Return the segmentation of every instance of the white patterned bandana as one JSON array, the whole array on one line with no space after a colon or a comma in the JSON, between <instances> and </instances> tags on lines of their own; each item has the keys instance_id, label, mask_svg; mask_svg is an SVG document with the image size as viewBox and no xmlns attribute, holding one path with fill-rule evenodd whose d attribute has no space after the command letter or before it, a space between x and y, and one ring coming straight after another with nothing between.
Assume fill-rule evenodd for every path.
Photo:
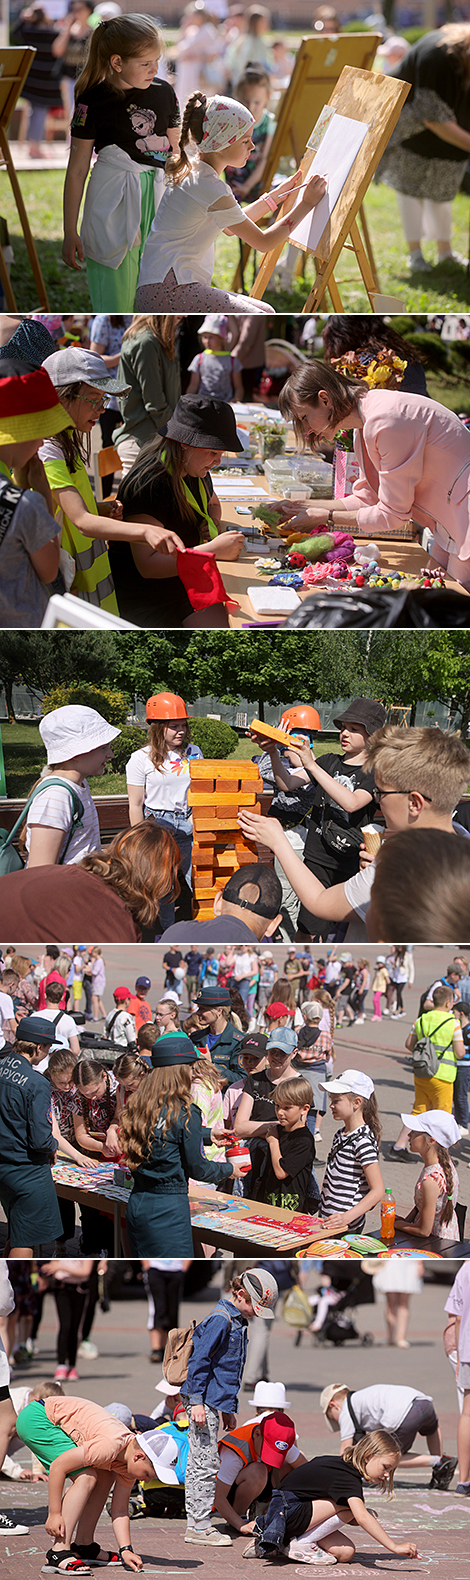
<instances>
[{"instance_id":1,"label":"white patterned bandana","mask_svg":"<svg viewBox=\"0 0 470 1580\"><path fill-rule=\"evenodd\" d=\"M241 104L228 97L216 96L208 101L203 123L203 137L199 146L202 152L215 152L224 149L237 142L255 123L254 118L248 110Z\"/></svg>"}]
</instances>

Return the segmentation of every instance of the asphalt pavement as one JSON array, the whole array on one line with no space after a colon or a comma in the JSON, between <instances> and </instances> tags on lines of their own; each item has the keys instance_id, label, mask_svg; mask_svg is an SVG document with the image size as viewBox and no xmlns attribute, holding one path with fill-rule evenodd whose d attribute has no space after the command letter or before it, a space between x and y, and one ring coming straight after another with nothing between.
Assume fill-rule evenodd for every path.
<instances>
[{"instance_id":1,"label":"asphalt pavement","mask_svg":"<svg viewBox=\"0 0 470 1580\"><path fill-rule=\"evenodd\" d=\"M444 1307L454 1269L448 1264L444 1281L425 1283L422 1294L412 1297L408 1351L384 1347L383 1302L359 1307L353 1314L359 1334L372 1333L375 1346L362 1347L360 1339L339 1349L316 1347L304 1333L299 1347L294 1346L295 1333L278 1317L273 1325L269 1361L271 1381L284 1381L301 1449L308 1456L338 1452L339 1439L330 1433L319 1409L319 1394L328 1381L345 1381L352 1389L382 1381L406 1384L432 1394L443 1433L445 1452L456 1453L457 1401L453 1372L443 1350ZM438 1569L444 1580L469 1580L470 1503L455 1495L456 1476L448 1493L430 1492L428 1469L397 1473L395 1498L390 1502L368 1492L367 1502L396 1541L415 1540L420 1556L416 1562L391 1555L360 1533L353 1534L359 1552L352 1573L435 1577ZM151 1411L160 1396L153 1393L160 1369L149 1364L145 1298L113 1300L107 1315L98 1310L92 1336L100 1352L96 1361L78 1361L80 1382L65 1385L68 1394L90 1398L105 1406L118 1399L136 1410ZM133 1547L144 1557L147 1572L158 1577L184 1577L188 1580L222 1580L223 1575L239 1580L251 1574L242 1556L248 1539L234 1534L233 1547L216 1550L189 1548L184 1542L184 1521L144 1517L131 1522ZM45 1484L13 1484L0 1477L0 1511L11 1514L30 1527L27 1537L0 1538L1 1580L30 1580L39 1575L49 1541L44 1528L46 1505ZM54 1375L56 1318L53 1296L47 1295L39 1335L40 1353L27 1368L17 1370L11 1386L31 1380L31 1385ZM180 1321L185 1324L193 1314L201 1321L219 1295L220 1273L210 1287L181 1306ZM99 1523L99 1536L104 1547L116 1548L109 1516L106 1512ZM251 1392L240 1392L239 1422L252 1415ZM286 1561L281 1566L286 1575L304 1572L304 1567ZM318 1285L318 1275L312 1268L307 1287L310 1292ZM272 1571L272 1564L252 1564L253 1572ZM337 1566L337 1576L347 1575L351 1566ZM26 1468L30 1456L25 1448L19 1457Z\"/></svg>"}]
</instances>

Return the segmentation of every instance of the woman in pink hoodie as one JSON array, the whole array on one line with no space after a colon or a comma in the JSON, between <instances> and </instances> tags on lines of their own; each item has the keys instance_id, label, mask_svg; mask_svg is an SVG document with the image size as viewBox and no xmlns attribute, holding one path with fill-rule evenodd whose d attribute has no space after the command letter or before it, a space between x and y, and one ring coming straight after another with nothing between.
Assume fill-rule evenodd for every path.
<instances>
[{"instance_id":1,"label":"woman in pink hoodie","mask_svg":"<svg viewBox=\"0 0 470 1580\"><path fill-rule=\"evenodd\" d=\"M294 503L284 503L284 513L295 518L291 525L309 530L327 520L334 529L355 531L372 538L378 529L398 530L411 519L419 528L429 527L434 535L431 563L443 566L453 578L470 590L470 433L454 412L425 396L385 389L370 390L365 383L349 380L321 361L310 361L291 376L278 398L282 414L292 420L298 441L315 451L318 440L331 443L339 429L355 429L354 448L361 472L351 494L339 500L316 500L298 512Z\"/></svg>"}]
</instances>

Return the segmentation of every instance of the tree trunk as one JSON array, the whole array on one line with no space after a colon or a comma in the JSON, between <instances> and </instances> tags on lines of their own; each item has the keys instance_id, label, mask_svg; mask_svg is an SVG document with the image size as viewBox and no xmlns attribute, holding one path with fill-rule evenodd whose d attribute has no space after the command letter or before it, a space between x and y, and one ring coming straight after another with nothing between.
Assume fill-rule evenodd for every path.
<instances>
[{"instance_id":1,"label":"tree trunk","mask_svg":"<svg viewBox=\"0 0 470 1580\"><path fill-rule=\"evenodd\" d=\"M12 723L16 722L13 701L13 681L6 680L4 683L4 687L7 713L7 719L8 723Z\"/></svg>"},{"instance_id":2,"label":"tree trunk","mask_svg":"<svg viewBox=\"0 0 470 1580\"><path fill-rule=\"evenodd\" d=\"M260 722L265 722L264 707L264 700L259 698L258 710L258 714Z\"/></svg>"}]
</instances>

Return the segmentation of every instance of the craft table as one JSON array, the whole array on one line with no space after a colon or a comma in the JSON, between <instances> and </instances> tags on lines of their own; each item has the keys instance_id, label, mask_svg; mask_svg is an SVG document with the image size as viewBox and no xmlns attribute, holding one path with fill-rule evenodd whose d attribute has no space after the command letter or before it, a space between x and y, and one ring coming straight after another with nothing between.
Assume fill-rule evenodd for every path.
<instances>
[{"instance_id":1,"label":"craft table","mask_svg":"<svg viewBox=\"0 0 470 1580\"><path fill-rule=\"evenodd\" d=\"M54 1178L54 1167L52 1170L57 1196L64 1199L86 1206L113 1218L114 1234L113 1254L116 1259L120 1259L123 1253L122 1244L122 1227L125 1223L126 1209L129 1198L129 1192L125 1187L110 1186L108 1195L106 1185L96 1189L90 1184L88 1188L83 1183L77 1184L63 1184ZM90 1173L90 1181L94 1177Z\"/></svg>"},{"instance_id":2,"label":"craft table","mask_svg":"<svg viewBox=\"0 0 470 1580\"><path fill-rule=\"evenodd\" d=\"M311 1231L297 1236L286 1236L285 1245L271 1244L264 1236L257 1241L256 1236L245 1238L234 1232L227 1212L227 1228L192 1225L195 1257L200 1256L202 1243L212 1245L237 1257L272 1256L291 1258L313 1243ZM444 1241L432 1236L419 1241L403 1232L396 1232L391 1248L419 1252L424 1257L433 1252L444 1258L467 1258L470 1253L470 1241L456 1242ZM203 1212L216 1212L240 1199L199 1185L193 1180L188 1187L192 1218ZM262 1216L274 1220L279 1226L288 1225L293 1215L292 1211L243 1198L243 1217L248 1218ZM311 1255L322 1259L322 1242L319 1238ZM370 1233L377 1239L379 1234L366 1228L365 1233ZM365 1251L364 1256L372 1256Z\"/></svg>"},{"instance_id":3,"label":"craft table","mask_svg":"<svg viewBox=\"0 0 470 1580\"><path fill-rule=\"evenodd\" d=\"M229 614L230 628L239 628L249 621L256 624L276 626L284 621L283 615L256 615L246 589L251 585L268 585L270 578L268 574L261 576L254 566L257 555L243 551L238 561L230 562L219 561L219 567L228 596L239 604L239 609ZM418 577L429 556L419 542L384 540L382 548L382 565L385 572L398 571ZM222 523L227 530L242 529L248 524L248 518L236 514L236 499L222 501ZM258 494L263 490L271 498L265 475L252 479ZM446 576L445 583L449 589L462 593L467 591L451 578ZM297 589L299 598L303 601L314 594L316 588ZM369 539L362 534L357 536L356 542L365 544ZM217 473L214 477L214 490L217 495ZM301 501L298 508L304 508L310 501ZM318 590L322 596L325 588L321 585ZM259 557L263 556L263 550L260 546Z\"/></svg>"}]
</instances>

